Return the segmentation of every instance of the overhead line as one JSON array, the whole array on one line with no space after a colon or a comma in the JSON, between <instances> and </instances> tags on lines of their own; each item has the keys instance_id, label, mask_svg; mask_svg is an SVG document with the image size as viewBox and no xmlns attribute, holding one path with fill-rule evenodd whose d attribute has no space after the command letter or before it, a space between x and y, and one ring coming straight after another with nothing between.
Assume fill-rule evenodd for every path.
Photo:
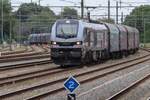
<instances>
[{"instance_id":1,"label":"overhead line","mask_svg":"<svg viewBox=\"0 0 150 100\"><path fill-rule=\"evenodd\" d=\"M81 8L81 6L46 6L44 7L57 8L70 7ZM84 6L84 8L108 8L108 6ZM129 8L139 7L137 6L122 6L122 8L128 8L131 7ZM110 6L110 8L116 8L116 6ZM13 6L12 4L12 7L21 7L19 6Z\"/></svg>"}]
</instances>

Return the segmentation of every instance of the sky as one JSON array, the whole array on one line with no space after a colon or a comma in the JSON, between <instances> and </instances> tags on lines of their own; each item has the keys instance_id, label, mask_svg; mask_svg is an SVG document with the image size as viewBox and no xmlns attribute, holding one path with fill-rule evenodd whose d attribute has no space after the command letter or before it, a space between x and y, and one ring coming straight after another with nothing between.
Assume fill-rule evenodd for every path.
<instances>
[{"instance_id":1,"label":"sky","mask_svg":"<svg viewBox=\"0 0 150 100\"><path fill-rule=\"evenodd\" d=\"M74 5L80 6L80 1L82 0L41 0L41 5L44 6L76 6ZM150 0L121 0L122 3L120 4L123 6L138 6L143 5L145 4L150 5ZM95 19L105 17L107 17L108 12L107 8L100 8L102 7L95 9L90 9L91 15L93 15L92 18ZM85 3L83 4L86 6L107 6L107 4L108 0L84 0ZM18 6L23 3L28 3L32 1L36 3L40 0L11 0L12 6ZM119 7L119 15L123 12L124 16L128 15L134 8L132 7L128 7L130 8L122 8L120 9ZM115 17L116 13L116 9L115 8L111 8L111 16L112 14L111 19L112 17L115 21L116 15ZM58 14L60 13L62 9L60 8L50 8L55 12L53 13ZM115 6L116 5L116 1L121 1L119 0L110 0L111 4L111 6ZM80 12L81 13L79 8L75 8L78 12L80 16ZM86 15L87 14L87 10L85 9L84 15ZM105 16L98 16L100 15L107 15ZM119 16L119 20L120 21L121 16ZM16 9L18 8L13 8Z\"/></svg>"}]
</instances>

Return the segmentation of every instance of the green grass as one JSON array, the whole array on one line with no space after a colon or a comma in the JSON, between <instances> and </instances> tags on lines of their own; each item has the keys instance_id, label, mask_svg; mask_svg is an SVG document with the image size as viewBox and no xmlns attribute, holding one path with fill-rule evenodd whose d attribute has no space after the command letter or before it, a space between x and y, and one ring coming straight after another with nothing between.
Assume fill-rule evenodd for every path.
<instances>
[{"instance_id":1,"label":"green grass","mask_svg":"<svg viewBox=\"0 0 150 100\"><path fill-rule=\"evenodd\" d=\"M146 43L145 46L143 42L142 44L141 42L140 47L150 48L150 43Z\"/></svg>"}]
</instances>

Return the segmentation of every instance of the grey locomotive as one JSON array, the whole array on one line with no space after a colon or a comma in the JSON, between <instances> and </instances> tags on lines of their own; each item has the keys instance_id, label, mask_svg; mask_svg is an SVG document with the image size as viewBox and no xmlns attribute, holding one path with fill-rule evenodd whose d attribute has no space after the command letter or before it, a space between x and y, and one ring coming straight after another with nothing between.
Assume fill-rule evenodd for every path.
<instances>
[{"instance_id":1,"label":"grey locomotive","mask_svg":"<svg viewBox=\"0 0 150 100\"><path fill-rule=\"evenodd\" d=\"M89 22L85 20L69 19L58 19L54 24L52 28L51 37L51 58L55 64L62 65L71 65L88 63L95 62L100 62L106 59L111 58L116 58L121 57L130 53L134 53L138 50L139 40L139 33L137 29L128 26L120 25L105 23L95 23Z\"/></svg>"}]
</instances>

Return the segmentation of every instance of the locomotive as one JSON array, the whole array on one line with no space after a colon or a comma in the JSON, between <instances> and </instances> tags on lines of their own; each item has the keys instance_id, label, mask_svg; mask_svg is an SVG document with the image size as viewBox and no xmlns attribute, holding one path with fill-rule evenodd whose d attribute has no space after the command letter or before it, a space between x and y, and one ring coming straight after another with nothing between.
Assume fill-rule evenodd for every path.
<instances>
[{"instance_id":1,"label":"locomotive","mask_svg":"<svg viewBox=\"0 0 150 100\"><path fill-rule=\"evenodd\" d=\"M69 65L77 65L94 62L100 62L106 59L113 58L117 58L131 54L135 53L138 50L139 46L139 31L135 28L129 26L113 24L101 22L90 22L85 20L71 19L58 19L54 24L52 28L51 37L51 58L55 64L62 65L60 66Z\"/></svg>"},{"instance_id":2,"label":"locomotive","mask_svg":"<svg viewBox=\"0 0 150 100\"><path fill-rule=\"evenodd\" d=\"M50 33L41 33L37 34L30 34L28 38L29 45L30 44L46 44L50 43Z\"/></svg>"}]
</instances>

